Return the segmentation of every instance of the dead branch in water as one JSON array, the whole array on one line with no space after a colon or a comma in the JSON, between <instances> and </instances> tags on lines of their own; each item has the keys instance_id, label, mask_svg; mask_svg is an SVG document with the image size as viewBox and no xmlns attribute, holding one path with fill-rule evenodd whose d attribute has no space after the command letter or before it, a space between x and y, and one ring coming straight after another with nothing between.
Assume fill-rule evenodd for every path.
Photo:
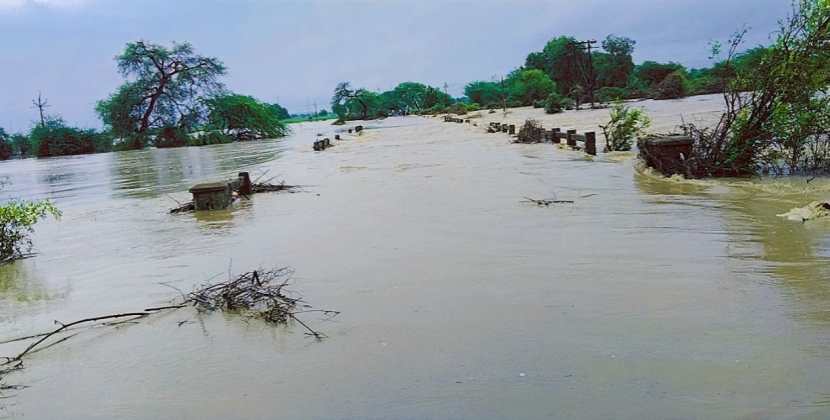
<instances>
[{"instance_id":1,"label":"dead branch in water","mask_svg":"<svg viewBox=\"0 0 830 420\"><path fill-rule=\"evenodd\" d=\"M528 197L524 197L523 202L533 203L539 206L543 206L545 207L550 206L554 204L572 204L575 202L572 200L563 200L539 199L535 199Z\"/></svg>"},{"instance_id":2,"label":"dead branch in water","mask_svg":"<svg viewBox=\"0 0 830 420\"><path fill-rule=\"evenodd\" d=\"M37 339L18 354L10 357L0 357L0 390L18 388L2 384L3 376L23 368L23 360L25 356L53 346L69 339L79 332L67 336L62 334L68 331L97 325L111 327L134 322L165 311L177 310L190 305L201 311L223 311L261 319L268 323L282 325L295 321L306 330L306 334L319 340L326 338L325 334L315 330L296 316L301 313L320 312L329 317L340 315L338 311L308 309L304 310L295 310L302 301L300 297L289 297L286 290L293 273L292 269L285 267L266 271L262 270L248 272L226 281L207 284L187 294L182 293L182 299L176 304L146 308L140 311L128 312L90 317L66 323L55 321L59 327L47 332L0 341L0 344ZM64 336L47 344L49 339L60 335ZM119 320L113 323L101 321ZM303 305L306 309L311 306Z\"/></svg>"}]
</instances>

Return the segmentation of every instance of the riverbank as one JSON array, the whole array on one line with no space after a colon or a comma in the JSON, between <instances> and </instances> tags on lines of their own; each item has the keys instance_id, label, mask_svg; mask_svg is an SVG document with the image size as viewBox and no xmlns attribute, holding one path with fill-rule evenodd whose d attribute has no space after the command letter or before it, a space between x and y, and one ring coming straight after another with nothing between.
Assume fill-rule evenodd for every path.
<instances>
[{"instance_id":1,"label":"riverbank","mask_svg":"<svg viewBox=\"0 0 830 420\"><path fill-rule=\"evenodd\" d=\"M636 171L632 160L602 154L595 160L546 144L510 144L508 136L483 132L491 113L476 127L421 117L392 118L365 123L367 130L320 154L310 148L318 132L328 136L337 129L326 122L298 124L286 140L0 163L0 176L9 181L2 197L53 198L65 214L60 222L46 222L34 235L39 256L0 269L0 329L4 338L42 329L54 321L164 303L178 295L159 281L189 290L213 276L260 267L291 265L297 272L292 287L319 306L342 311L335 321L311 320L331 338L316 344L296 328L277 329L232 317L181 312L140 325L83 336L37 354L12 381L32 386L16 395L5 412L35 418L270 418L276 413L285 418L713 418L826 416L830 376L829 259L826 222L794 223L776 215L827 196L828 180L694 181L666 180ZM194 182L229 177L242 169L307 186L307 193L257 196L228 211L174 216L166 213ZM710 112L708 101L647 101L656 131ZM537 116L547 126L589 131L607 117L607 110ZM523 202L525 197L575 201L546 207ZM542 110L514 109L508 117L521 121Z\"/></svg>"}]
</instances>

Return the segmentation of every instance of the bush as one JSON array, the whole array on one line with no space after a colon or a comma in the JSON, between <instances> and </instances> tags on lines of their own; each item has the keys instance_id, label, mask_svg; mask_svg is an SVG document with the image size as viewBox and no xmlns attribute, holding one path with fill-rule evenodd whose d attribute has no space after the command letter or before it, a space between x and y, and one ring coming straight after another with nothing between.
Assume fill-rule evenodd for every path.
<instances>
[{"instance_id":1,"label":"bush","mask_svg":"<svg viewBox=\"0 0 830 420\"><path fill-rule=\"evenodd\" d=\"M197 136L193 136L188 138L188 146L201 146L217 144L225 144L230 143L234 141L234 137L225 134L219 131L210 131Z\"/></svg>"},{"instance_id":2,"label":"bush","mask_svg":"<svg viewBox=\"0 0 830 420\"><path fill-rule=\"evenodd\" d=\"M467 104L466 107L469 112L473 112L481 110L481 106L477 103L474 102L474 103Z\"/></svg>"},{"instance_id":3,"label":"bush","mask_svg":"<svg viewBox=\"0 0 830 420\"><path fill-rule=\"evenodd\" d=\"M650 124L650 120L642 109L628 107L618 101L612 107L610 111L610 121L605 125L600 125L606 139L606 151L626 151L631 150L632 144L634 139L642 135L645 130Z\"/></svg>"},{"instance_id":4,"label":"bush","mask_svg":"<svg viewBox=\"0 0 830 420\"><path fill-rule=\"evenodd\" d=\"M615 87L604 87L596 90L596 97L599 102L606 103L623 100L628 98L629 92L625 88Z\"/></svg>"},{"instance_id":5,"label":"bush","mask_svg":"<svg viewBox=\"0 0 830 420\"><path fill-rule=\"evenodd\" d=\"M50 215L57 217L61 216L59 210L48 201L34 202L23 202L11 201L0 206L0 264L26 257L31 250L32 246L30 235L33 231L33 226L40 220Z\"/></svg>"},{"instance_id":6,"label":"bush","mask_svg":"<svg viewBox=\"0 0 830 420\"><path fill-rule=\"evenodd\" d=\"M677 71L670 74L656 86L652 95L654 99L662 100L667 99L674 99L684 97L686 93L686 85L688 82L682 72Z\"/></svg>"},{"instance_id":7,"label":"bush","mask_svg":"<svg viewBox=\"0 0 830 420\"><path fill-rule=\"evenodd\" d=\"M573 108L574 104L573 100L569 98L563 96L557 93L551 93L545 101L544 109L547 114L551 114L560 113L567 109Z\"/></svg>"},{"instance_id":8,"label":"bush","mask_svg":"<svg viewBox=\"0 0 830 420\"><path fill-rule=\"evenodd\" d=\"M44 124L33 128L29 136L31 148L38 157L73 155L95 153L101 151L108 151L112 149L112 141L106 136L93 130L83 130L66 126L62 119L51 119Z\"/></svg>"},{"instance_id":9,"label":"bush","mask_svg":"<svg viewBox=\"0 0 830 420\"><path fill-rule=\"evenodd\" d=\"M544 108L546 104L546 100L537 100L533 102L533 108L537 108L536 109L540 108Z\"/></svg>"}]
</instances>

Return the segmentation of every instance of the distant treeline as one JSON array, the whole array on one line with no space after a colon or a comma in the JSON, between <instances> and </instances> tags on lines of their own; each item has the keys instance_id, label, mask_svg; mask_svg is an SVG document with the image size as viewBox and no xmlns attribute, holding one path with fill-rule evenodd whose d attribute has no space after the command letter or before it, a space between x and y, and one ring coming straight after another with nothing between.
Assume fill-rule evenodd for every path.
<instances>
[{"instance_id":1,"label":"distant treeline","mask_svg":"<svg viewBox=\"0 0 830 420\"><path fill-rule=\"evenodd\" d=\"M474 81L466 84L463 98L454 98L438 88L414 82L405 82L386 92L378 93L366 89L354 88L346 81L336 87L332 100L332 109L342 120L371 118L412 113L434 114L447 112L458 113L485 108L493 108L527 106L544 107L551 114L594 100L598 102L641 98L670 99L693 95L717 93L723 92L729 81L735 78L737 73L751 70L769 48L763 47L751 49L733 58L728 66L722 61L708 68L689 69L675 62L662 63L650 61L635 65L632 58L636 42L630 38L609 35L601 43L601 50L588 52L584 45L571 36L560 36L549 41L541 51L529 53L524 64L500 80Z\"/></svg>"},{"instance_id":2,"label":"distant treeline","mask_svg":"<svg viewBox=\"0 0 830 420\"><path fill-rule=\"evenodd\" d=\"M116 57L118 69L126 81L107 98L98 102L96 110L104 125L104 130L82 129L70 126L58 115L45 115L41 106L41 118L28 133L8 134L0 127L0 159L35 156L40 157L106 152L116 150L141 149L148 146L169 147L204 145L285 136L288 130L284 121L290 118L288 111L278 104L269 104L251 97L227 91L219 79L227 72L221 60L196 54L189 43L174 44L169 47L139 41L127 45L122 53Z\"/></svg>"}]
</instances>

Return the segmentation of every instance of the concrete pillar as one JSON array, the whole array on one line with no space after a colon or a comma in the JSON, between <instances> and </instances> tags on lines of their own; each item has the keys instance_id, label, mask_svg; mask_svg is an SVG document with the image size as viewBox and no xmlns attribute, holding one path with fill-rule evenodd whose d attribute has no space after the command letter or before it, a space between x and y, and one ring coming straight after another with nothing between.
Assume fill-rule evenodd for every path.
<instances>
[{"instance_id":1,"label":"concrete pillar","mask_svg":"<svg viewBox=\"0 0 830 420\"><path fill-rule=\"evenodd\" d=\"M561 141L561 140L559 136L560 130L560 128L553 128L551 131L551 138L553 143L558 145Z\"/></svg>"},{"instance_id":2,"label":"concrete pillar","mask_svg":"<svg viewBox=\"0 0 830 420\"><path fill-rule=\"evenodd\" d=\"M585 132L585 153L596 156L597 152L596 151L596 136L595 132Z\"/></svg>"}]
</instances>

